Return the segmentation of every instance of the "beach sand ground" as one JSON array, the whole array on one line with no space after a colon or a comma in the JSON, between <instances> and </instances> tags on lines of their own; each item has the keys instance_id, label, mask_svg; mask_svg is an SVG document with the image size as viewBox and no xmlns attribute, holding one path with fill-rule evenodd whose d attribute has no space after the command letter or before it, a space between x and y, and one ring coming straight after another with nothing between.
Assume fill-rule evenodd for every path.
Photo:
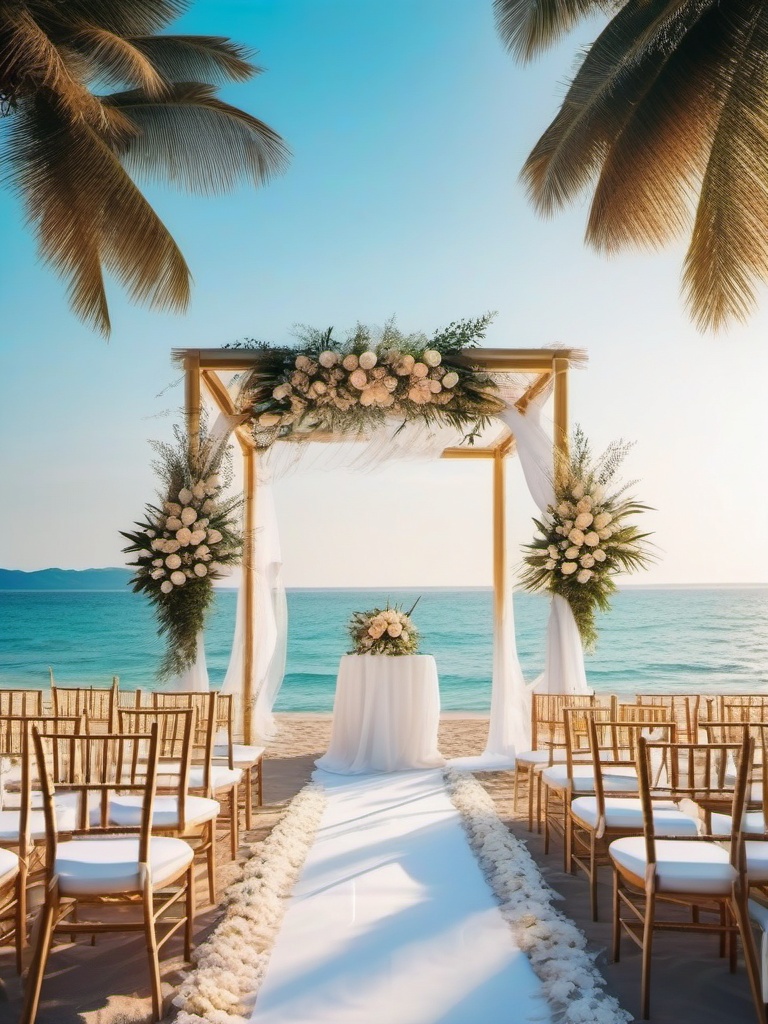
<instances>
[{"instance_id":1,"label":"beach sand ground","mask_svg":"<svg viewBox=\"0 0 768 1024\"><path fill-rule=\"evenodd\" d=\"M99 936L95 947L80 939L76 946L61 944L55 948L48 963L38 1024L144 1024L151 1019L144 942L136 935ZM656 938L653 966L652 1022L659 1024L748 1024L755 1019L743 966L732 976L725 960L718 958L716 937L669 933ZM492 797L500 816L516 836L527 843L547 882L563 897L558 907L584 930L609 989L632 1014L639 1013L640 951L626 939L619 965L608 962L606 951L610 942L610 870L601 871L600 904L603 919L597 924L590 921L587 885L583 875L569 876L562 871L561 849L556 843L549 856L544 856L541 836L527 832L526 822L512 813L512 772L493 772L476 776ZM310 780L316 758L326 750L330 738L331 716L316 714L281 714L279 735L269 748L265 766L265 807L258 815L254 830L243 836L243 857L249 846L265 836L279 818L287 802ZM487 729L486 716L448 713L441 716L440 749L446 758L479 754L483 748ZM21 1003L21 985L14 972L12 955L7 949L0 952L0 975L5 983L5 1000L0 1003L0 1024L17 1024ZM168 996L172 995L184 968L176 946L169 946L169 956L161 965ZM197 917L197 943L214 928L221 912L212 907ZM224 842L220 851L220 892L234 875ZM514 1009L510 1007L509 1024L515 1024Z\"/></svg>"}]
</instances>

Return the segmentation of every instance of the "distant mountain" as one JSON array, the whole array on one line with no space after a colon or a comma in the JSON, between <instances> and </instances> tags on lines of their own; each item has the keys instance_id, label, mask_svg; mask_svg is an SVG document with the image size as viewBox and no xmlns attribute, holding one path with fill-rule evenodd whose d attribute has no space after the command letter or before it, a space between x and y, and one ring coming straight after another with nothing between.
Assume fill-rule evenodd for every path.
<instances>
[{"instance_id":1,"label":"distant mountain","mask_svg":"<svg viewBox=\"0 0 768 1024\"><path fill-rule=\"evenodd\" d=\"M29 572L14 570L0 569L0 591L75 591L94 590L101 591L125 589L132 574L131 570L123 568L103 568L80 570L70 570L55 568Z\"/></svg>"}]
</instances>

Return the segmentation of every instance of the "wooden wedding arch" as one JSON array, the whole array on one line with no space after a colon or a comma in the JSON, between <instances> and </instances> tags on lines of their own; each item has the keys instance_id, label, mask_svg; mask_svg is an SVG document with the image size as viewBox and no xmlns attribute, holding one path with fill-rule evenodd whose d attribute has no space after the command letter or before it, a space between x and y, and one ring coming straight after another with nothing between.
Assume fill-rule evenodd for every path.
<instances>
[{"instance_id":1,"label":"wooden wedding arch","mask_svg":"<svg viewBox=\"0 0 768 1024\"><path fill-rule=\"evenodd\" d=\"M553 472L557 473L561 457L568 452L568 373L572 366L585 364L585 353L581 350L564 348L534 349L479 348L466 351L462 357L466 363L488 373L511 374L531 379L515 406L523 413L531 400L551 386L553 390ZM245 373L257 366L264 356L258 349L173 349L173 359L184 368L186 424L191 445L196 444L199 434L204 390L219 410L225 416L237 417L238 411L223 375ZM254 442L248 424L242 423L233 429L243 457L244 473L244 544L242 573L244 607L243 710L243 733L246 744L254 742L253 719L253 672L256 639L253 627L256 575L254 554L258 448ZM490 440L444 450L441 457L449 459L485 459L492 463L494 634L498 635L504 620L507 584L505 484L505 460L515 450L515 441L508 428L499 422L500 433ZM330 443L348 441L347 435L312 434L312 441Z\"/></svg>"}]
</instances>

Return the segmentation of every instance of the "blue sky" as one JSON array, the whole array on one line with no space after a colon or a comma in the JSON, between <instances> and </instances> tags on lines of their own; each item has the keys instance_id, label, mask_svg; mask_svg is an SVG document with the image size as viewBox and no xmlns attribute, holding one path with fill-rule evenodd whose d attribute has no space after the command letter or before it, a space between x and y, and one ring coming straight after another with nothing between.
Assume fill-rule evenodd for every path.
<instances>
[{"instance_id":1,"label":"blue sky","mask_svg":"<svg viewBox=\"0 0 768 1024\"><path fill-rule=\"evenodd\" d=\"M107 344L70 315L61 282L40 265L15 196L0 192L0 225L6 257L2 278L0 413L4 491L0 566L25 569L122 564L119 535L154 493L147 439L167 437L184 398L169 356L172 347L216 346L247 336L285 342L294 323L348 327L358 319L379 324L395 313L402 328L430 330L460 317L498 309L487 343L512 347L563 344L589 349L590 369L574 375L572 411L600 448L617 435L637 440L626 473L639 479L637 494L659 511L648 518L661 550L660 563L636 582L768 582L768 538L763 528L741 544L745 521L765 521L768 493L764 467L768 320L764 309L748 326L718 337L698 335L687 321L678 294L681 251L600 259L582 246L585 206L544 222L530 209L517 176L526 154L557 108L575 53L595 32L589 25L536 64L520 67L504 52L494 30L490 0L200 0L174 30L227 35L256 49L267 72L250 83L227 88L225 97L267 121L283 135L294 153L289 171L264 190L244 188L224 198L187 197L157 186L144 189L187 255L196 282L191 308L185 317L153 314L127 304L116 287L112 292L113 336ZM483 584L490 581L487 480L479 468L452 464L427 467L404 466L375 476L311 473L285 481L278 492L288 582L297 585ZM513 545L528 539L531 509L514 469L510 481ZM381 559L370 549L370 534L383 524L397 545ZM418 558L411 551L410 537L419 537Z\"/></svg>"}]
</instances>

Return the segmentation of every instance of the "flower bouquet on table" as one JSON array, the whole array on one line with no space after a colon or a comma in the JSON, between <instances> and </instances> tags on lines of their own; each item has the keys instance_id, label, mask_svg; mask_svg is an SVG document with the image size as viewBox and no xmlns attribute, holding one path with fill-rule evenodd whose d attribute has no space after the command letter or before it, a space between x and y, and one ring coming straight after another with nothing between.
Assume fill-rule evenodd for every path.
<instances>
[{"instance_id":1,"label":"flower bouquet on table","mask_svg":"<svg viewBox=\"0 0 768 1024\"><path fill-rule=\"evenodd\" d=\"M563 596L569 602L586 651L593 649L597 639L596 610L606 611L610 608L609 598L616 590L615 576L645 568L653 559L647 540L649 534L641 532L631 520L649 508L626 494L631 484L619 486L613 480L631 444L614 441L599 458L593 459L589 442L578 426L574 432L571 456L562 467L555 489L555 504L548 507L541 520L533 519L538 532L527 548L521 580L525 589L532 592L546 591Z\"/></svg>"},{"instance_id":2,"label":"flower bouquet on table","mask_svg":"<svg viewBox=\"0 0 768 1024\"><path fill-rule=\"evenodd\" d=\"M399 656L417 654L419 645L419 634L410 617L419 599L406 613L398 608L378 608L353 614L347 627L353 644L350 654L369 654Z\"/></svg>"}]
</instances>

